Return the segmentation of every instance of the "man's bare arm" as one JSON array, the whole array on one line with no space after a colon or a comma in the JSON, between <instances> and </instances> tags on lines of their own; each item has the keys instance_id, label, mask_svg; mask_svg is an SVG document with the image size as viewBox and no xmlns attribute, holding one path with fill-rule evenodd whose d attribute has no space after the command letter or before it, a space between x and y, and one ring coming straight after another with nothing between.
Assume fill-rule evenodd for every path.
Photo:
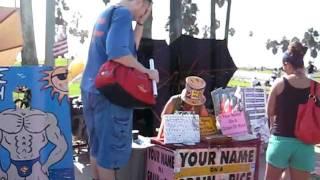
<instances>
[{"instance_id":1,"label":"man's bare arm","mask_svg":"<svg viewBox=\"0 0 320 180\"><path fill-rule=\"evenodd\" d=\"M3 138L3 133L1 129L0 130L0 145L1 145Z\"/></svg>"},{"instance_id":2,"label":"man's bare arm","mask_svg":"<svg viewBox=\"0 0 320 180\"><path fill-rule=\"evenodd\" d=\"M138 49L140 44L140 41L143 35L143 31L144 27L143 25L147 19L150 15L152 10L152 4L153 3L149 4L149 6L147 10L144 14L144 15L140 17L137 21L137 23L134 31L135 37L136 48Z\"/></svg>"},{"instance_id":3,"label":"man's bare arm","mask_svg":"<svg viewBox=\"0 0 320 180\"><path fill-rule=\"evenodd\" d=\"M48 119L49 125L47 129L46 130L46 134L48 139L51 143L55 145L55 147L53 151L50 154L47 161L44 166L45 168L49 168L49 167L62 159L66 152L68 147L67 148L67 143L57 124L57 120L55 116L53 115L54 114L48 113Z\"/></svg>"},{"instance_id":4,"label":"man's bare arm","mask_svg":"<svg viewBox=\"0 0 320 180\"><path fill-rule=\"evenodd\" d=\"M2 170L1 163L0 164L0 180L7 180L7 174ZM1 147L1 143L3 138L3 133L1 129L0 132L0 145Z\"/></svg>"}]
</instances>

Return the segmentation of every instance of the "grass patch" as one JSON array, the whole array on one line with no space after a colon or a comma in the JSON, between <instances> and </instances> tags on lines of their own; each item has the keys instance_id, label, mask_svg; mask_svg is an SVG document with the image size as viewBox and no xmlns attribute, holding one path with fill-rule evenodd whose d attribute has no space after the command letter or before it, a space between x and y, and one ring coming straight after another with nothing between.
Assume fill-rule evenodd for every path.
<instances>
[{"instance_id":1,"label":"grass patch","mask_svg":"<svg viewBox=\"0 0 320 180\"><path fill-rule=\"evenodd\" d=\"M228 82L228 85L226 86L231 87L239 87L237 86L242 87L251 87L251 83L247 81L239 79L233 78Z\"/></svg>"},{"instance_id":2,"label":"grass patch","mask_svg":"<svg viewBox=\"0 0 320 180\"><path fill-rule=\"evenodd\" d=\"M80 82L75 82L77 83L70 83L69 86L69 97L75 96L79 96L81 93L80 86Z\"/></svg>"},{"instance_id":3,"label":"grass patch","mask_svg":"<svg viewBox=\"0 0 320 180\"><path fill-rule=\"evenodd\" d=\"M68 66L68 59L63 58L59 57L60 58L56 58L55 61L55 66Z\"/></svg>"}]
</instances>

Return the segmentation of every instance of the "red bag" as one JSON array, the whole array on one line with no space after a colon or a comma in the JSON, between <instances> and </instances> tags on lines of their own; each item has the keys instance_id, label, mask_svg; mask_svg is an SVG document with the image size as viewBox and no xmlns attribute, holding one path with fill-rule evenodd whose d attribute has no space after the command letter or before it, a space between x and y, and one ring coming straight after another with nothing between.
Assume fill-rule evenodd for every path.
<instances>
[{"instance_id":1,"label":"red bag","mask_svg":"<svg viewBox=\"0 0 320 180\"><path fill-rule=\"evenodd\" d=\"M305 104L300 104L298 108L298 112L297 117L295 128L295 136L300 140L307 144L319 144L320 142L320 100L318 96L316 96L317 84L315 81L311 81L309 98L307 103Z\"/></svg>"},{"instance_id":2,"label":"red bag","mask_svg":"<svg viewBox=\"0 0 320 180\"><path fill-rule=\"evenodd\" d=\"M127 67L120 64L116 62L110 60L103 64L100 68L95 80L95 84L97 89L108 99L113 103L124 107L133 108L146 107L154 105L156 103L154 95L153 96L152 81L148 78L147 74L142 73L136 69Z\"/></svg>"}]
</instances>

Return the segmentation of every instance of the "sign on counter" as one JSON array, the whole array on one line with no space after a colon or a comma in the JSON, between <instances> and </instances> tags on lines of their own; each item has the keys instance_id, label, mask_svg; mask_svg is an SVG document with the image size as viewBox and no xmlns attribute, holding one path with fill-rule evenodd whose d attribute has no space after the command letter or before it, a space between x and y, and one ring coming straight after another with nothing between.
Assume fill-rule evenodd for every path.
<instances>
[{"instance_id":1,"label":"sign on counter","mask_svg":"<svg viewBox=\"0 0 320 180\"><path fill-rule=\"evenodd\" d=\"M164 144L184 143L191 144L200 142L200 136L199 119L199 115L191 114L172 114L168 115L164 115L163 117L164 123Z\"/></svg>"},{"instance_id":2,"label":"sign on counter","mask_svg":"<svg viewBox=\"0 0 320 180\"><path fill-rule=\"evenodd\" d=\"M206 137L214 135L217 131L216 122L215 118L213 116L210 116L206 117L200 117L200 123L199 121L200 127L200 135L201 139L205 139Z\"/></svg>"},{"instance_id":3,"label":"sign on counter","mask_svg":"<svg viewBox=\"0 0 320 180\"><path fill-rule=\"evenodd\" d=\"M147 161L146 180L202 180L253 180L258 178L258 155L259 141L253 142L246 142L245 141L235 144L226 144L221 147L214 147L210 148L202 147L188 146L176 148L171 148L164 145L158 145L151 147L147 150Z\"/></svg>"},{"instance_id":4,"label":"sign on counter","mask_svg":"<svg viewBox=\"0 0 320 180\"><path fill-rule=\"evenodd\" d=\"M245 115L244 111L235 112L220 114L219 117L219 121L220 125L223 135L231 136L247 134L248 132L247 124L246 122Z\"/></svg>"}]
</instances>

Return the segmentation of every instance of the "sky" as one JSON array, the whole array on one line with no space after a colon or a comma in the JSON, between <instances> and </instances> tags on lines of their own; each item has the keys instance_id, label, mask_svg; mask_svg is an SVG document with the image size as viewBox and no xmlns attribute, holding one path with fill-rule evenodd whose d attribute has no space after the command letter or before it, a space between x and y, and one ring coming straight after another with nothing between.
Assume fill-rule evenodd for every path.
<instances>
[{"instance_id":1,"label":"sky","mask_svg":"<svg viewBox=\"0 0 320 180\"><path fill-rule=\"evenodd\" d=\"M281 40L284 35L290 39L294 36L302 38L305 31L312 27L320 31L320 25L318 22L320 18L320 13L318 9L320 6L320 0L232 0L230 26L236 30L235 35L229 38L228 46L231 55L235 63L238 67L277 67L281 66L281 52L277 55L273 55L270 50L268 52L265 46L268 39ZM83 1L79 4L79 0L65 0L73 12L78 11L82 14L83 18L79 24L91 32L94 23L98 15L102 12L105 7L101 0L97 0ZM168 32L165 31L165 25L168 19L170 7L170 0L153 0L154 4L153 9L153 30L152 28L153 39L166 39L168 42ZM33 0L33 5L35 32L37 47L37 51L39 59L43 59L44 55L45 16L45 1L41 0ZM198 4L199 11L197 13L197 22L200 32L197 38L203 38L203 27L210 24L210 0L191 0ZM79 44L79 40L69 35L68 37L70 52L69 54L81 59L86 59L88 46L90 38L86 39L85 45ZM216 8L216 16L221 22L221 27L217 31L217 39L224 39L225 14L226 6L222 8ZM0 0L0 6L15 6L15 0ZM317 66L320 66L320 62L319 58L313 59L310 56L308 51L305 57L305 63L310 60L314 61ZM119 1L117 0L111 0L111 5ZM249 31L253 31L253 36L249 36ZM72 17L70 12L67 18ZM19 6L19 0L17 0L17 6Z\"/></svg>"}]
</instances>

